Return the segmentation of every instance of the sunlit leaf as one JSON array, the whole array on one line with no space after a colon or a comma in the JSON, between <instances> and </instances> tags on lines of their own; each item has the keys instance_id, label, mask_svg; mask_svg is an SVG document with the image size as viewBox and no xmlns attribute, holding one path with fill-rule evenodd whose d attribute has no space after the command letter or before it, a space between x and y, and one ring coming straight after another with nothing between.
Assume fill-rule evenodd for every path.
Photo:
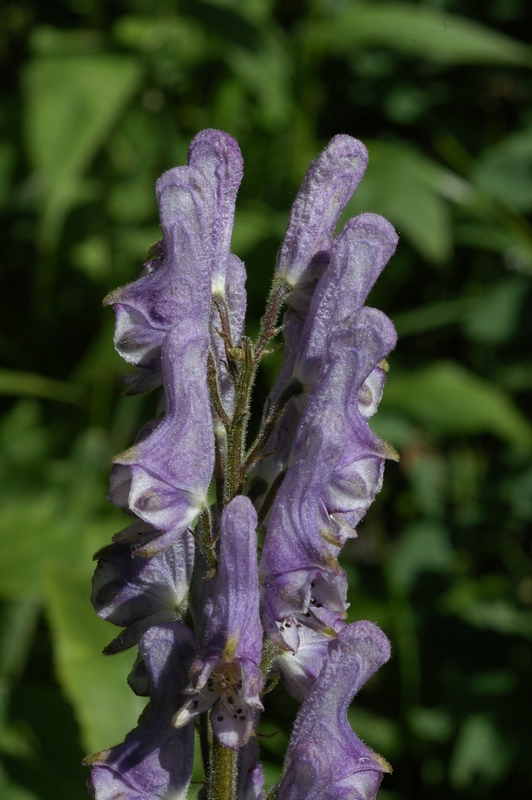
<instances>
[{"instance_id":1,"label":"sunlit leaf","mask_svg":"<svg viewBox=\"0 0 532 800\"><path fill-rule=\"evenodd\" d=\"M85 387L59 381L36 374L4 369L0 369L0 395L34 397L78 405L86 405L87 399Z\"/></svg>"},{"instance_id":2,"label":"sunlit leaf","mask_svg":"<svg viewBox=\"0 0 532 800\"><path fill-rule=\"evenodd\" d=\"M505 63L532 66L532 48L470 19L407 3L380 3L359 2L346 5L329 20L322 20L311 28L309 35L310 41L332 52L351 53L353 48L373 45L389 47L404 53L446 63Z\"/></svg>"},{"instance_id":3,"label":"sunlit leaf","mask_svg":"<svg viewBox=\"0 0 532 800\"><path fill-rule=\"evenodd\" d=\"M95 54L60 57L39 58L27 64L24 72L25 124L26 139L30 157L39 179L43 203L41 231L44 243L49 245L55 242L65 215L72 203L77 200L81 187L81 177L138 84L141 69L135 60L120 56Z\"/></svg>"},{"instance_id":4,"label":"sunlit leaf","mask_svg":"<svg viewBox=\"0 0 532 800\"><path fill-rule=\"evenodd\" d=\"M391 370L382 404L387 409L399 409L412 418L434 430L446 434L475 434L485 432L495 435L518 446L526 448L532 447L532 425L502 390L456 363L448 361L438 361L423 369L407 373Z\"/></svg>"},{"instance_id":5,"label":"sunlit leaf","mask_svg":"<svg viewBox=\"0 0 532 800\"><path fill-rule=\"evenodd\" d=\"M429 261L444 262L451 254L452 240L450 213L445 197L462 198L468 193L467 184L410 146L402 143L373 142L369 144L370 158L367 172L342 218L364 211L379 213L388 218L396 227L400 236L404 236Z\"/></svg>"},{"instance_id":6,"label":"sunlit leaf","mask_svg":"<svg viewBox=\"0 0 532 800\"><path fill-rule=\"evenodd\" d=\"M126 684L126 677L132 665L134 654L130 651L117 656L105 657L101 651L113 635L112 627L97 617L89 601L90 594L86 573L51 564L47 570L45 591L49 619L53 634L55 658L58 676L66 693L74 707L82 733L83 745L88 751L96 751L120 742L126 733L135 726L139 714L145 704L145 700L136 697Z\"/></svg>"}]
</instances>

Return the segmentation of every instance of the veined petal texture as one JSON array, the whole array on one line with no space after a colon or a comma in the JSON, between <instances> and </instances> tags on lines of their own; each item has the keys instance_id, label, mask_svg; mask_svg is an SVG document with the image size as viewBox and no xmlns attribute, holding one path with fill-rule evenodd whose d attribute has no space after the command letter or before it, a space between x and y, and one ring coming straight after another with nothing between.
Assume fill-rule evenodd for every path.
<instances>
[{"instance_id":1,"label":"veined petal texture","mask_svg":"<svg viewBox=\"0 0 532 800\"><path fill-rule=\"evenodd\" d=\"M174 724L178 727L187 724L192 717L212 709L210 717L214 734L224 746L237 750L248 741L253 731L254 711L263 709L259 697L262 686L262 676L258 665L261 657L263 631L259 615L259 596L256 554L257 541L256 536L257 517L251 501L246 497L237 495L222 512L220 527L220 548L217 591L214 603L209 603L205 632L200 654L193 667L191 684L186 691L190 698L174 717Z\"/></svg>"},{"instance_id":2,"label":"veined petal texture","mask_svg":"<svg viewBox=\"0 0 532 800\"><path fill-rule=\"evenodd\" d=\"M185 626L175 622L155 626L145 633L140 642L139 653L145 664L148 677L150 703L138 727L129 733L122 744L88 757L84 763L93 767L88 789L96 800L185 800L192 773L193 761L194 733L192 724L177 730L171 723L174 710L182 701L182 692L188 681L188 671L194 651L194 641L191 633Z\"/></svg>"},{"instance_id":3,"label":"veined petal texture","mask_svg":"<svg viewBox=\"0 0 532 800\"><path fill-rule=\"evenodd\" d=\"M206 378L206 362L208 347L208 332L195 318L185 317L180 320L165 337L162 355L166 404L166 410L160 422L148 436L114 459L115 463L129 469L128 504L131 511L161 533L135 551L137 556L152 555L170 545L174 539L185 531L205 504L214 465L214 438L212 416ZM115 488L112 483L108 499L118 505L126 490L123 481Z\"/></svg>"},{"instance_id":4,"label":"veined petal texture","mask_svg":"<svg viewBox=\"0 0 532 800\"><path fill-rule=\"evenodd\" d=\"M289 384L298 385L298 394L290 400L283 416L272 433L265 449L269 454L257 468L256 473L270 485L287 466L299 416L327 358L329 344L341 334L347 323L356 324L356 316L361 310L368 294L395 249L398 237L390 222L375 214L363 214L348 221L332 246L331 260L320 279L313 294L305 321L292 309L288 310L286 333L287 349L281 370L269 398L269 403L275 403ZM359 403L366 419L376 412L387 374L378 359L374 361L359 390ZM383 351L382 358L394 347L396 338L391 325L382 322L383 331L388 327L387 344ZM366 352L370 360L374 352Z\"/></svg>"},{"instance_id":5,"label":"veined petal texture","mask_svg":"<svg viewBox=\"0 0 532 800\"><path fill-rule=\"evenodd\" d=\"M180 308L186 307L199 323L208 326L213 288L228 297L235 328L242 327L245 304L242 269L227 269L231 259L230 248L236 195L242 175L242 158L236 141L226 133L207 129L196 136L189 148L189 166L177 167L166 172L157 180L156 189L163 239L157 249L156 257L145 265L142 276L135 282L112 292L103 303L116 305L115 347L125 360L141 369L125 377L125 382L130 384L129 394L149 390L161 384L161 347L165 335L179 320ZM233 290L227 283L237 283Z\"/></svg>"},{"instance_id":6,"label":"veined petal texture","mask_svg":"<svg viewBox=\"0 0 532 800\"><path fill-rule=\"evenodd\" d=\"M182 620L186 611L194 559L194 542L191 534L187 530L163 552L149 558L131 558L136 546L126 542L116 542L100 550L95 556L98 562L93 578L91 599L98 616L126 629L104 651L109 654L125 649L137 643L141 635L152 625L167 621Z\"/></svg>"},{"instance_id":7,"label":"veined petal texture","mask_svg":"<svg viewBox=\"0 0 532 800\"><path fill-rule=\"evenodd\" d=\"M361 687L390 656L389 642L380 629L372 623L364 621L345 626L331 643L321 672L299 710L290 739L286 758L284 775L277 794L277 800L374 800L384 772L391 772L388 763L368 747L354 734L347 720L348 706Z\"/></svg>"},{"instance_id":8,"label":"veined petal texture","mask_svg":"<svg viewBox=\"0 0 532 800\"><path fill-rule=\"evenodd\" d=\"M206 129L197 134L191 143L188 154L189 165L199 170L207 180L212 206L212 225L207 244L209 248L208 257L211 267L212 298L226 309L230 326L231 340L230 345L237 345L244 331L246 300L245 286L246 272L243 262L230 252L236 197L243 173L243 160L237 141L226 133L215 129ZM224 341L218 331L223 327L219 311L214 307L211 312L211 345L215 357L223 400L230 414L233 400L233 385L227 370Z\"/></svg>"},{"instance_id":9,"label":"veined petal texture","mask_svg":"<svg viewBox=\"0 0 532 800\"><path fill-rule=\"evenodd\" d=\"M354 464L365 466L368 459L380 465L386 457L392 455L391 449L373 433L358 409L358 395L367 376L395 343L395 332L392 324L384 314L373 309L365 308L355 315L353 324L345 327L330 344L328 358L310 396L298 426L291 455L292 461L272 508L261 560L261 575L263 579L270 575L319 566L328 569L343 543L342 536L335 536L335 523L331 519L332 513L348 511L349 499L338 500L331 489L339 474ZM353 486L352 500L358 508L367 509L379 485L379 474L375 486L361 482ZM369 479L372 471L366 468L361 475Z\"/></svg>"},{"instance_id":10,"label":"veined petal texture","mask_svg":"<svg viewBox=\"0 0 532 800\"><path fill-rule=\"evenodd\" d=\"M334 137L309 167L291 210L286 235L280 250L276 267L276 277L285 279L293 288L308 280L314 261L328 261L336 224L341 213L363 176L367 165L367 150L361 142L347 135L340 134Z\"/></svg>"},{"instance_id":11,"label":"veined petal texture","mask_svg":"<svg viewBox=\"0 0 532 800\"><path fill-rule=\"evenodd\" d=\"M361 309L371 289L396 248L398 237L392 225L384 218L375 214L363 214L348 221L334 242L330 264L319 281L313 296L302 334L293 375L304 384L308 383L312 386L326 356L328 342L349 318L353 319L355 313Z\"/></svg>"}]
</instances>

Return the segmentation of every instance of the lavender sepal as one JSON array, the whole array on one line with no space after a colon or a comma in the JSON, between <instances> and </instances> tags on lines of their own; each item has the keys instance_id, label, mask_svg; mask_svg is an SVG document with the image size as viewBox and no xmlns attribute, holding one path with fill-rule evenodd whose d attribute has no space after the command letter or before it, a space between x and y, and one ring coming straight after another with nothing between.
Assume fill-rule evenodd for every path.
<instances>
[{"instance_id":1,"label":"lavender sepal","mask_svg":"<svg viewBox=\"0 0 532 800\"><path fill-rule=\"evenodd\" d=\"M263 709L259 697L262 686L262 676L258 666L262 649L262 627L259 614L258 574L256 556L256 513L250 500L243 496L237 496L223 510L220 525L220 550L218 574L218 592L206 625L201 654L193 666L191 683L186 692L192 696L174 718L174 725L179 726L186 725L191 718L211 708L211 720L214 734L224 746L236 750L247 742L252 732L254 709Z\"/></svg>"},{"instance_id":2,"label":"lavender sepal","mask_svg":"<svg viewBox=\"0 0 532 800\"><path fill-rule=\"evenodd\" d=\"M167 623L152 627L141 639L139 651L147 669L150 703L137 728L130 732L122 744L87 757L84 763L93 767L88 790L96 800L166 800L171 797L175 800L185 800L192 773L194 732L192 724L176 730L172 723L173 710L182 702L182 692L187 682L187 668L194 653L194 642L191 632L181 623Z\"/></svg>"},{"instance_id":3,"label":"lavender sepal","mask_svg":"<svg viewBox=\"0 0 532 800\"><path fill-rule=\"evenodd\" d=\"M178 620L182 621L186 612L194 559L194 542L190 533L186 532L164 551L150 558L131 558L136 546L128 543L114 543L100 550L94 557L98 562L93 578L91 601L98 615L115 625L125 628L104 651L108 654L121 651L138 643L141 635L151 626L164 622Z\"/></svg>"},{"instance_id":4,"label":"lavender sepal","mask_svg":"<svg viewBox=\"0 0 532 800\"><path fill-rule=\"evenodd\" d=\"M340 214L362 178L367 165L367 150L361 142L349 136L341 134L334 137L309 167L291 210L286 235L280 250L276 267L276 277L285 279L293 288L312 279L315 262L328 262L335 228Z\"/></svg>"},{"instance_id":5,"label":"lavender sepal","mask_svg":"<svg viewBox=\"0 0 532 800\"><path fill-rule=\"evenodd\" d=\"M377 626L369 622L357 622L344 627L330 644L321 673L306 697L296 717L287 752L284 775L277 794L277 800L374 800L384 772L392 771L387 762L368 747L354 734L347 720L347 710L350 702L362 686L390 656L390 647L387 638Z\"/></svg>"},{"instance_id":6,"label":"lavender sepal","mask_svg":"<svg viewBox=\"0 0 532 800\"><path fill-rule=\"evenodd\" d=\"M208 335L194 318L183 318L165 337L162 359L165 382L166 410L161 421L151 434L115 459L115 463L126 469L121 471L123 481L112 483L108 499L120 506L127 491L127 503L129 510L159 531L153 539L139 547L134 555L152 555L170 545L178 535L183 534L205 504L214 465L214 438L212 416L206 380L206 363L208 344Z\"/></svg>"}]
</instances>

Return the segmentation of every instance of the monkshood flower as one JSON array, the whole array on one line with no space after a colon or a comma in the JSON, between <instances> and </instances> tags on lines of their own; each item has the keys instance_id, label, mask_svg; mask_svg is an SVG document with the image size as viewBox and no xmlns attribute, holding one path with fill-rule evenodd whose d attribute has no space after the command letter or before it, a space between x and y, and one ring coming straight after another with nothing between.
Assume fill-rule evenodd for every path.
<instances>
[{"instance_id":1,"label":"monkshood flower","mask_svg":"<svg viewBox=\"0 0 532 800\"><path fill-rule=\"evenodd\" d=\"M373 433L358 409L359 392L368 375L396 343L393 324L381 312L367 308L356 315L352 324L340 332L329 347L329 356L312 392L296 432L292 455L292 462L272 508L262 555L260 569L265 598L265 622L267 629L270 612L281 623L291 608L298 613L307 613L311 594L310 585L319 573L332 575L327 583L337 584L338 569L336 558L347 537L354 535L353 524L361 519L380 487L384 458L394 456L393 451Z\"/></svg>"},{"instance_id":2,"label":"monkshood flower","mask_svg":"<svg viewBox=\"0 0 532 800\"><path fill-rule=\"evenodd\" d=\"M329 342L346 321L362 308L369 292L395 250L398 238L396 232L387 220L375 214L363 214L347 222L332 245L330 261L318 282L305 321L293 309L287 312L285 331L285 355L278 378L267 401L271 405L278 403L283 391L294 387L284 414L285 420L276 426L265 448L270 455L259 463L255 474L265 480L265 486L271 485L288 464L294 435L297 429L300 415L325 359ZM364 416L368 418L375 412L381 397L386 375L385 369L377 363L360 388L359 401Z\"/></svg>"},{"instance_id":3,"label":"monkshood flower","mask_svg":"<svg viewBox=\"0 0 532 800\"><path fill-rule=\"evenodd\" d=\"M152 555L168 546L187 530L205 504L214 465L214 438L212 416L206 378L206 366L208 347L208 333L193 317L185 316L165 336L162 351L162 358L166 404L165 412L160 422L148 436L114 459L120 470L115 470L111 479L109 499L122 508L126 497L128 510L153 527L155 532L151 539L138 548L135 556Z\"/></svg>"},{"instance_id":4,"label":"monkshood flower","mask_svg":"<svg viewBox=\"0 0 532 800\"><path fill-rule=\"evenodd\" d=\"M374 800L384 772L392 771L386 761L367 747L353 732L347 720L347 708L361 687L390 656L390 647L387 638L377 626L369 622L359 622L345 626L331 643L321 673L306 697L297 715L287 751L284 774L276 796L278 800Z\"/></svg>"},{"instance_id":5,"label":"monkshood flower","mask_svg":"<svg viewBox=\"0 0 532 800\"><path fill-rule=\"evenodd\" d=\"M133 558L131 544L127 542L116 542L100 550L94 557L98 562L93 579L91 601L98 615L115 625L126 628L104 649L106 654L119 652L137 644L142 634L152 626L164 622L177 620L183 621L186 611L194 560L194 542L190 532L185 532L169 548L151 558Z\"/></svg>"},{"instance_id":6,"label":"monkshood flower","mask_svg":"<svg viewBox=\"0 0 532 800\"><path fill-rule=\"evenodd\" d=\"M250 500L243 496L237 496L223 510L220 525L220 548L217 597L206 625L201 657L193 665L191 685L185 690L191 697L175 716L174 723L178 728L187 724L189 720L207 710L212 709L210 717L214 734L224 746L236 750L247 742L252 731L254 709L263 710L259 695L262 688L262 676L258 666L261 654L263 634L259 616L259 600L256 533L257 521L256 513Z\"/></svg>"},{"instance_id":7,"label":"monkshood flower","mask_svg":"<svg viewBox=\"0 0 532 800\"><path fill-rule=\"evenodd\" d=\"M311 164L291 209L287 231L277 259L275 277L283 279L293 288L310 285L321 265L328 263L335 228L342 210L360 182L367 167L368 156L365 146L359 141L347 135L337 135ZM292 297L292 304L298 305L297 298Z\"/></svg>"},{"instance_id":8,"label":"monkshood flower","mask_svg":"<svg viewBox=\"0 0 532 800\"><path fill-rule=\"evenodd\" d=\"M190 145L187 165L164 172L156 186L163 239L150 249L139 279L107 297L116 310L115 347L135 370L124 379L131 395L160 387L157 417L144 424L134 445L115 458L107 498L131 520L98 554L91 601L99 616L124 629L104 651L109 655L138 644L138 657L127 681L133 692L150 700L136 728L123 743L86 759L93 768L89 790L97 800L185 800L192 774L194 734L199 741L206 782L197 795L202 800L264 800L259 727L264 699L280 673L290 694L302 703L291 738L277 800L373 800L387 764L362 744L346 723L346 708L356 691L389 656L389 641L371 622L346 623L348 578L338 559L381 486L385 459L397 456L367 425L379 404L387 373L386 357L396 343L393 325L381 311L363 306L369 292L395 248L398 239L389 222L372 213L350 220L335 238L338 219L366 169L367 150L348 135L337 135L311 165L295 199L256 342L244 334L246 268L230 249L236 195L242 176L242 158L236 141L219 130L199 132ZM285 346L284 359L253 443L247 437L253 383L260 361L282 329ZM258 569L258 536L264 543ZM281 328L277 323L284 303L286 308Z\"/></svg>"},{"instance_id":9,"label":"monkshood flower","mask_svg":"<svg viewBox=\"0 0 532 800\"><path fill-rule=\"evenodd\" d=\"M191 632L182 624L176 622L156 625L144 634L139 644L139 654L144 663L147 674L150 703L137 728L130 732L122 744L87 757L83 763L93 766L89 788L92 796L101 800L185 800L192 773L194 732L191 724L178 730L172 725L173 710L182 700L182 693L188 681L188 670L194 653L194 641Z\"/></svg>"},{"instance_id":10,"label":"monkshood flower","mask_svg":"<svg viewBox=\"0 0 532 800\"><path fill-rule=\"evenodd\" d=\"M175 168L163 174L155 184L163 239L154 248L140 278L133 283L115 290L105 298L104 305L114 304L116 314L115 347L127 362L136 365L139 369L124 379L130 385L129 394L147 391L161 384L161 348L165 335L181 317L181 308L187 307L197 323L206 328L211 314L211 296L213 292L226 300L235 332L241 334L245 309L245 270L241 262L229 253L236 196L242 176L242 158L238 145L232 137L220 131L204 130L194 139L189 148L189 166Z\"/></svg>"}]
</instances>

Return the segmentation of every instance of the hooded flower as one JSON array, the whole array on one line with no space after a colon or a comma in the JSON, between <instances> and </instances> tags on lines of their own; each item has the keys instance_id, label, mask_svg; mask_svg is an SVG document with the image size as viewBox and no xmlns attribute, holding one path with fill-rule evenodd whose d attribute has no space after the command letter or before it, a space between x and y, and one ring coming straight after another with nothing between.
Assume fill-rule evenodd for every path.
<instances>
[{"instance_id":1,"label":"hooded flower","mask_svg":"<svg viewBox=\"0 0 532 800\"><path fill-rule=\"evenodd\" d=\"M194 737L193 725L176 730L172 723L173 710L183 701L182 691L187 681L187 670L193 654L194 642L190 631L179 623L165 623L151 628L141 639L139 652L146 669L150 702L137 728L128 734L122 744L87 757L83 763L92 767L89 791L96 800L177 800L185 800L192 773Z\"/></svg>"},{"instance_id":2,"label":"hooded flower","mask_svg":"<svg viewBox=\"0 0 532 800\"><path fill-rule=\"evenodd\" d=\"M147 629L158 623L183 619L185 615L194 560L194 542L190 533L186 532L164 551L150 558L132 558L135 546L125 542L117 542L101 549L94 557L98 562L93 578L91 601L98 615L115 625L126 628L105 649L106 654L115 653L133 646Z\"/></svg>"},{"instance_id":3,"label":"hooded flower","mask_svg":"<svg viewBox=\"0 0 532 800\"><path fill-rule=\"evenodd\" d=\"M292 444L301 414L327 357L329 345L346 326L348 320L354 321L361 310L369 292L395 249L398 235L388 221L376 214L364 214L348 221L332 245L332 256L314 291L304 324L293 309L287 312L285 337L287 350L278 378L269 398L269 403L275 403L290 384L295 390L283 416L270 437L265 449L268 455L258 467L256 474L262 477L269 486L288 465ZM359 390L359 401L366 419L375 412L381 397L386 375L384 367L376 361ZM395 345L395 334L390 334L388 352Z\"/></svg>"},{"instance_id":4,"label":"hooded flower","mask_svg":"<svg viewBox=\"0 0 532 800\"><path fill-rule=\"evenodd\" d=\"M182 318L165 337L162 354L166 404L165 413L149 435L114 459L116 466L110 482L109 499L117 506L124 507L155 529L157 534L138 548L135 555L151 555L164 549L186 530L206 503L207 492L214 468L214 438L212 416L206 378L206 364L208 345L208 333L195 318L186 316Z\"/></svg>"},{"instance_id":5,"label":"hooded flower","mask_svg":"<svg viewBox=\"0 0 532 800\"><path fill-rule=\"evenodd\" d=\"M282 278L292 287L300 287L310 283L315 276L318 265L328 262L335 228L340 214L361 180L367 165L367 150L361 142L347 135L336 135L309 167L291 210L286 234L278 256L275 274L277 278Z\"/></svg>"},{"instance_id":6,"label":"hooded flower","mask_svg":"<svg viewBox=\"0 0 532 800\"><path fill-rule=\"evenodd\" d=\"M198 134L191 143L188 154L189 165L199 170L207 181L213 209L213 222L208 244L211 269L211 289L215 307L211 311L211 346L215 355L222 396L229 413L233 402L233 385L228 372L225 353L225 343L220 333L224 324L219 308L225 312L230 329L231 340L228 345L237 345L244 332L246 301L245 285L246 271L243 262L230 252L231 239L237 192L243 175L243 160L236 140L224 132L213 129L206 129Z\"/></svg>"},{"instance_id":7,"label":"hooded flower","mask_svg":"<svg viewBox=\"0 0 532 800\"><path fill-rule=\"evenodd\" d=\"M214 130L204 130L194 139L189 148L189 166L177 167L166 172L157 180L156 189L163 239L154 249L138 280L111 293L103 303L114 304L116 313L115 348L126 361L137 366L138 370L124 377L131 394L150 390L161 384L161 349L165 335L180 319L181 308L185 307L201 326L207 329L211 312L211 295L213 290L227 296L235 329L242 326L245 307L245 294L243 288L245 273L243 266L229 251L236 195L242 175L242 158L236 141L226 133Z\"/></svg>"},{"instance_id":8,"label":"hooded flower","mask_svg":"<svg viewBox=\"0 0 532 800\"><path fill-rule=\"evenodd\" d=\"M206 624L200 658L193 664L191 684L186 691L190 698L175 716L174 723L177 727L187 724L191 718L211 708L211 721L215 735L223 746L236 750L246 743L252 733L254 709L263 709L258 695L262 688L262 676L258 666L262 649L262 628L259 616L259 599L256 554L257 546L256 533L257 517L250 500L243 496L237 496L223 510L220 525L220 547L217 595Z\"/></svg>"},{"instance_id":9,"label":"hooded flower","mask_svg":"<svg viewBox=\"0 0 532 800\"><path fill-rule=\"evenodd\" d=\"M328 348L328 356L300 420L291 454L292 463L279 490L270 514L260 568L263 591L263 611L266 628L271 636L281 623L285 629L283 639L294 653L293 630L288 637L283 621L292 614L308 614L310 605L315 605L318 618L334 628L345 610L345 577L336 560L346 538L355 535L354 526L362 517L380 487L384 458L393 455L392 450L373 433L357 407L361 388L368 375L395 343L395 332L391 323L381 312L366 307L333 339ZM326 620L323 608L332 611L333 617ZM319 597L320 609L310 599Z\"/></svg>"},{"instance_id":10,"label":"hooded flower","mask_svg":"<svg viewBox=\"0 0 532 800\"><path fill-rule=\"evenodd\" d=\"M350 702L362 686L391 655L388 639L376 625L364 621L345 626L331 643L320 674L303 703L296 718L288 747L284 773L277 795L277 800L374 800L382 778L382 773L391 771L386 761L367 747L353 732L347 720L347 710Z\"/></svg>"}]
</instances>

